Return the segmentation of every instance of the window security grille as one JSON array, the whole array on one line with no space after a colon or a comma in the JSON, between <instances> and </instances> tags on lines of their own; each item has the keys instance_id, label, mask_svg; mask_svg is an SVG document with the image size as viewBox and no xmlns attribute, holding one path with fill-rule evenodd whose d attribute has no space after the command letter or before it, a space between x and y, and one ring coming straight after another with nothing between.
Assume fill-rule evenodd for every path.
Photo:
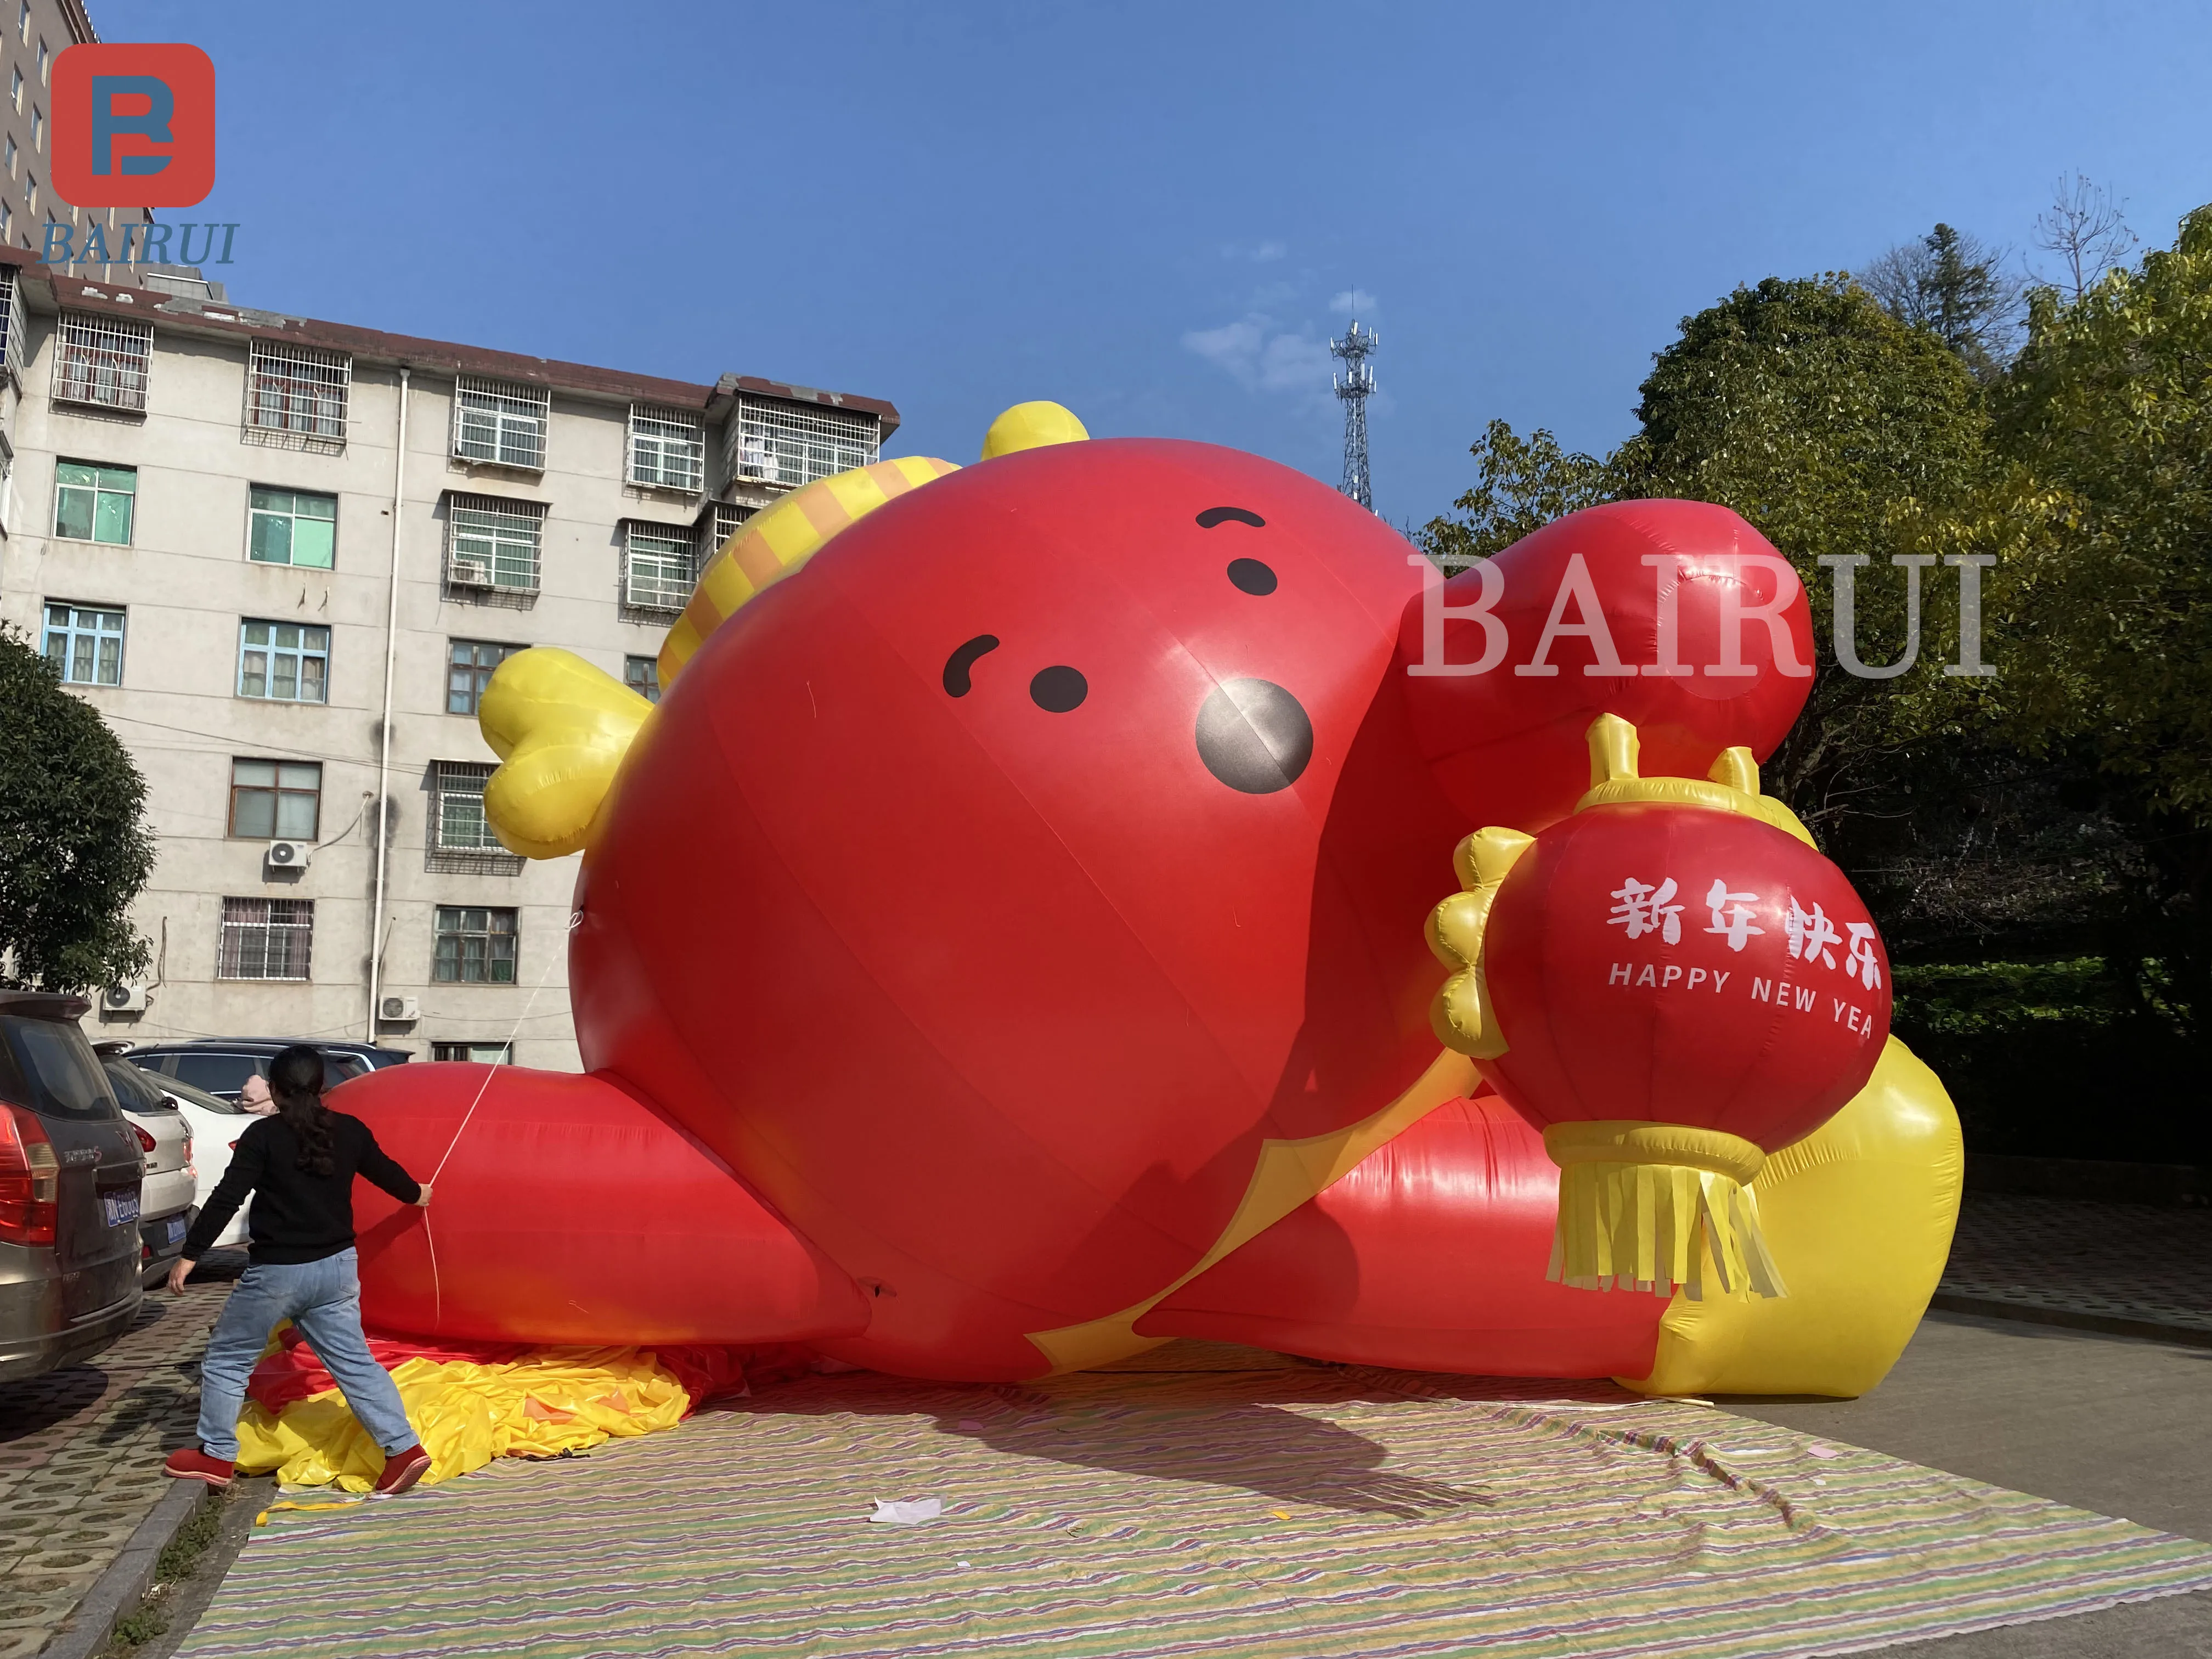
<instances>
[{"instance_id":1,"label":"window security grille","mask_svg":"<svg viewBox=\"0 0 2212 1659\"><path fill-rule=\"evenodd\" d=\"M623 581L623 605L634 610L680 612L688 603L696 580L693 542L688 530L676 526L626 521Z\"/></svg>"},{"instance_id":2,"label":"window security grille","mask_svg":"<svg viewBox=\"0 0 2212 1659\"><path fill-rule=\"evenodd\" d=\"M223 903L218 975L222 979L305 981L310 977L313 909L313 901L225 897Z\"/></svg>"},{"instance_id":3,"label":"window security grille","mask_svg":"<svg viewBox=\"0 0 2212 1659\"><path fill-rule=\"evenodd\" d=\"M484 807L484 788L494 768L485 763L441 761L434 763L434 816L433 830L434 851L449 854L478 854L503 857L511 856L489 827Z\"/></svg>"},{"instance_id":4,"label":"window security grille","mask_svg":"<svg viewBox=\"0 0 2212 1659\"><path fill-rule=\"evenodd\" d=\"M704 430L699 416L680 411L634 404L629 411L628 481L635 485L666 488L696 493L704 489Z\"/></svg>"},{"instance_id":5,"label":"window security grille","mask_svg":"<svg viewBox=\"0 0 2212 1659\"><path fill-rule=\"evenodd\" d=\"M256 341L252 343L244 419L247 429L291 434L342 445L346 438L351 359L344 354L293 344Z\"/></svg>"},{"instance_id":6,"label":"window security grille","mask_svg":"<svg viewBox=\"0 0 2212 1659\"><path fill-rule=\"evenodd\" d=\"M696 538L696 568L702 573L730 538L758 509L749 507L718 502L714 504L697 520L694 532Z\"/></svg>"},{"instance_id":7,"label":"window security grille","mask_svg":"<svg viewBox=\"0 0 2212 1659\"><path fill-rule=\"evenodd\" d=\"M545 507L541 504L455 494L449 498L447 574L449 585L535 593L539 586L539 554Z\"/></svg>"},{"instance_id":8,"label":"window security grille","mask_svg":"<svg viewBox=\"0 0 2212 1659\"><path fill-rule=\"evenodd\" d=\"M874 464L879 459L880 431L877 418L823 406L749 398L742 398L724 433L726 470L732 480L794 487L843 471Z\"/></svg>"},{"instance_id":9,"label":"window security grille","mask_svg":"<svg viewBox=\"0 0 2212 1659\"><path fill-rule=\"evenodd\" d=\"M493 380L461 377L456 380L453 453L460 459L535 471L544 471L550 406L549 390Z\"/></svg>"},{"instance_id":10,"label":"window security grille","mask_svg":"<svg viewBox=\"0 0 2212 1659\"><path fill-rule=\"evenodd\" d=\"M58 331L53 395L54 401L143 412L147 406L152 331L149 324L78 312L64 311Z\"/></svg>"},{"instance_id":11,"label":"window security grille","mask_svg":"<svg viewBox=\"0 0 2212 1659\"><path fill-rule=\"evenodd\" d=\"M21 386L26 319L21 288L10 266L0 276L0 324L4 330L4 341L0 343L6 372L20 390ZM5 212L0 212L0 234L4 234L6 228Z\"/></svg>"}]
</instances>

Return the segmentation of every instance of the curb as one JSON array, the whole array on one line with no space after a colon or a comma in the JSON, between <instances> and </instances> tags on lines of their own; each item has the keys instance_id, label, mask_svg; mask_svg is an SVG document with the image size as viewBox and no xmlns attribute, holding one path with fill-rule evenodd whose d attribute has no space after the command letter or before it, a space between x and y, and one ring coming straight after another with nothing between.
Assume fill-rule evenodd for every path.
<instances>
[{"instance_id":1,"label":"curb","mask_svg":"<svg viewBox=\"0 0 2212 1659\"><path fill-rule=\"evenodd\" d=\"M196 1480L174 1480L134 1532L113 1562L102 1572L56 1632L36 1651L35 1659L92 1659L105 1649L118 1620L136 1605L152 1583L161 1553L212 1489Z\"/></svg>"},{"instance_id":2,"label":"curb","mask_svg":"<svg viewBox=\"0 0 2212 1659\"><path fill-rule=\"evenodd\" d=\"M1930 1309L1996 1319L2063 1328L2148 1340L2188 1346L2212 1348L2212 1330L2162 1323L2154 1321L2014 1302L1998 1298L1939 1291L1930 1297Z\"/></svg>"}]
</instances>

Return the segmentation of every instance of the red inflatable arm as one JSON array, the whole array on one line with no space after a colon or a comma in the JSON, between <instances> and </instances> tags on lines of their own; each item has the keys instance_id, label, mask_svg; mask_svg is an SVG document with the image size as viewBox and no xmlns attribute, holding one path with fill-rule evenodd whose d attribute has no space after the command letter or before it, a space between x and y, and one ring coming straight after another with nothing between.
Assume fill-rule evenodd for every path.
<instances>
[{"instance_id":1,"label":"red inflatable arm","mask_svg":"<svg viewBox=\"0 0 2212 1659\"><path fill-rule=\"evenodd\" d=\"M852 1336L867 1327L868 1304L850 1279L758 1200L718 1159L610 1079L470 1064L412 1064L369 1073L332 1092L331 1105L364 1119L385 1150L422 1182L446 1160L428 1209L400 1205L363 1181L355 1191L365 1325L376 1332L436 1339L592 1345L660 1343L749 1344Z\"/></svg>"},{"instance_id":2,"label":"red inflatable arm","mask_svg":"<svg viewBox=\"0 0 2212 1659\"><path fill-rule=\"evenodd\" d=\"M1546 1280L1559 1180L1538 1133L1493 1093L1471 1099L1449 1102L1370 1155L1344 1178L1176 1293L1138 1323L1139 1334L1239 1341L1325 1359L1456 1373L1560 1377L1642 1376L1650 1372L1665 1298L1647 1296L1594 1297Z\"/></svg>"},{"instance_id":3,"label":"red inflatable arm","mask_svg":"<svg viewBox=\"0 0 2212 1659\"><path fill-rule=\"evenodd\" d=\"M1417 741L1439 785L1471 827L1498 823L1532 832L1566 815L1589 785L1585 733L1595 716L1610 711L1638 727L1644 774L1702 777L1723 749L1747 745L1763 762L1790 728L1810 691L1814 661L1809 607L1800 580L1772 544L1732 510L1703 502L1653 500L1605 504L1561 518L1442 585L1442 592L1416 595L1401 616L1398 658ZM1483 600L1487 580L1491 626L1470 611ZM1495 656L1483 673L1437 672L1480 664ZM1602 626L1587 614L1592 597L1603 614Z\"/></svg>"}]
</instances>

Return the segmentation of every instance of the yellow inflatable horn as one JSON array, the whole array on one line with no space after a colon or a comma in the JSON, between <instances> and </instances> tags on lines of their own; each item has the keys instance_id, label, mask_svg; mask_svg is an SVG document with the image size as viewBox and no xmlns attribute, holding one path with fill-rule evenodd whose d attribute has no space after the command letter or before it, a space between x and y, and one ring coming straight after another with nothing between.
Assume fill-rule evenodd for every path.
<instances>
[{"instance_id":1,"label":"yellow inflatable horn","mask_svg":"<svg viewBox=\"0 0 2212 1659\"><path fill-rule=\"evenodd\" d=\"M988 429L981 453L983 461L1026 449L1089 440L1087 429L1073 412L1054 402L1038 400L1015 404L1000 414Z\"/></svg>"}]
</instances>

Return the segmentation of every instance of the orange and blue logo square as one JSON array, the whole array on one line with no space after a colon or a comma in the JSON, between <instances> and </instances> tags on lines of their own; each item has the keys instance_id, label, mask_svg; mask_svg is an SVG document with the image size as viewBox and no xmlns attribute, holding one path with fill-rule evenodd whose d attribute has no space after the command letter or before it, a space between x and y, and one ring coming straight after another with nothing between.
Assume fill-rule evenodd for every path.
<instances>
[{"instance_id":1,"label":"orange and blue logo square","mask_svg":"<svg viewBox=\"0 0 2212 1659\"><path fill-rule=\"evenodd\" d=\"M88 43L71 46L58 55L52 69L52 186L58 198L80 208L191 206L206 198L215 179L215 69L205 52L188 44Z\"/></svg>"}]
</instances>

